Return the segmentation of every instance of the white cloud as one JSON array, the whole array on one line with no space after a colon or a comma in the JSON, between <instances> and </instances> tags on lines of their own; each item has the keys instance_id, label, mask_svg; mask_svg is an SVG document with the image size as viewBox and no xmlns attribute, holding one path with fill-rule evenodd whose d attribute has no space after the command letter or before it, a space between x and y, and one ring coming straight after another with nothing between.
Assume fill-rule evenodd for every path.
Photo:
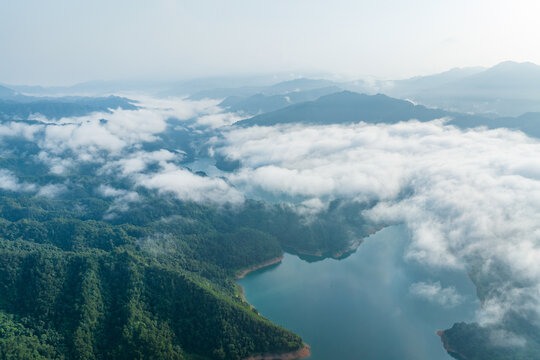
<instances>
[{"instance_id":1,"label":"white cloud","mask_svg":"<svg viewBox=\"0 0 540 360\"><path fill-rule=\"evenodd\" d=\"M75 160L69 157L63 157L51 155L45 151L41 151L36 156L37 160L42 162L49 166L49 170L52 174L59 175L63 175L67 173L69 169L73 168L75 165Z\"/></svg>"},{"instance_id":2,"label":"white cloud","mask_svg":"<svg viewBox=\"0 0 540 360\"><path fill-rule=\"evenodd\" d=\"M168 162L172 160L180 160L184 157L182 153L176 154L162 148L161 150L150 152L138 151L134 153L130 154L123 158L109 162L103 166L100 172L107 173L112 173L119 170L123 176L127 176L145 171L150 164L158 164L162 167L166 167Z\"/></svg>"},{"instance_id":3,"label":"white cloud","mask_svg":"<svg viewBox=\"0 0 540 360\"><path fill-rule=\"evenodd\" d=\"M501 318L509 309L540 314L540 284L540 143L520 133L503 129L491 130L480 129L463 131L447 125L441 120L424 123L412 121L389 125L356 124L352 125L306 126L297 125L241 128L220 127L223 137L212 138L210 153L217 152L232 160L240 160L242 167L224 178L199 176L176 165L183 155L166 149L148 152L142 150L143 143L155 141L169 126L167 120L172 117L186 122L185 127L219 127L235 120L237 115L223 113L215 101L160 100L141 98L142 108L137 110L114 110L110 113L96 113L81 117L67 118L35 125L4 124L0 126L0 135L35 139L41 150L37 158L49 165L52 173L63 174L82 161L101 163L100 173L128 178L135 185L171 194L183 200L220 204L226 203L241 204L246 196L269 192L274 198L295 199L297 211L309 215L322 211L333 198L344 198L353 201L375 200L379 204L360 215L381 223L405 223L412 232L412 240L407 251L408 258L426 265L468 269L482 262L485 273L500 264L509 269L508 280L499 292L490 293L483 310L478 316L479 321L486 324ZM20 191L39 191L35 185L20 182L12 173L0 172L0 187ZM124 209L130 202L136 201L136 193L114 193L103 187L102 194L116 199L111 211ZM513 281L521 283L518 289Z\"/></svg>"},{"instance_id":4,"label":"white cloud","mask_svg":"<svg viewBox=\"0 0 540 360\"><path fill-rule=\"evenodd\" d=\"M216 128L232 124L238 121L245 119L246 117L235 113L221 112L213 113L201 116L197 118L196 123L197 125L207 127Z\"/></svg>"},{"instance_id":5,"label":"white cloud","mask_svg":"<svg viewBox=\"0 0 540 360\"><path fill-rule=\"evenodd\" d=\"M0 125L0 137L22 137L31 142L34 138L36 133L43 129L43 126L24 123L22 122L8 122Z\"/></svg>"},{"instance_id":6,"label":"white cloud","mask_svg":"<svg viewBox=\"0 0 540 360\"><path fill-rule=\"evenodd\" d=\"M65 185L61 184L49 184L39 188L39 190L36 195L45 197L50 198L55 198L57 197L66 191L67 191L67 187Z\"/></svg>"},{"instance_id":7,"label":"white cloud","mask_svg":"<svg viewBox=\"0 0 540 360\"><path fill-rule=\"evenodd\" d=\"M522 347L526 345L526 341L524 338L520 337L515 334L511 332L500 329L496 330L493 330L490 332L489 339L492 344L497 347Z\"/></svg>"},{"instance_id":8,"label":"white cloud","mask_svg":"<svg viewBox=\"0 0 540 360\"><path fill-rule=\"evenodd\" d=\"M454 307L461 304L464 299L453 286L447 287L443 287L439 281L435 282L419 282L411 284L409 291L412 295L433 303L438 304L444 307Z\"/></svg>"},{"instance_id":9,"label":"white cloud","mask_svg":"<svg viewBox=\"0 0 540 360\"><path fill-rule=\"evenodd\" d=\"M499 267L508 269L504 290L488 294L489 300L505 313L509 309L523 313L540 315L540 148L540 143L519 132L502 129L493 130L479 129L463 131L437 120L426 123L412 121L389 125L356 124L352 125L252 127L232 129L224 133L224 139L212 141L213 150L233 160L239 159L244 167L227 176L230 182L248 194L261 191L288 199L298 197L299 201L316 198L326 202L337 197L355 200L376 200L379 204L362 215L381 223L405 223L412 232L412 240L407 252L408 258L429 266L469 269L481 263L483 271L488 273ZM485 323L487 317L501 318L487 307L479 316Z\"/></svg>"},{"instance_id":10,"label":"white cloud","mask_svg":"<svg viewBox=\"0 0 540 360\"><path fill-rule=\"evenodd\" d=\"M216 106L216 101L190 101L178 98L170 99L154 99L146 97L139 97L139 109L133 110L113 109L109 112L97 112L83 116L62 118L57 120L47 120L40 117L41 125L25 125L12 123L0 126L0 135L23 136L30 138L39 130L43 130L43 135L36 138L38 145L45 154L41 155L43 159L52 160L51 169L52 173L63 173L68 168L63 164L59 164L58 158L65 160L69 157L76 162L89 162L102 163L111 157L124 158L126 152L140 151L143 143L155 142L160 134L164 132L168 126L167 120L172 118L184 121L201 117L201 124L206 124L204 119L208 120L208 126L213 125L216 120L225 123L238 119L230 114L220 114L221 109Z\"/></svg>"},{"instance_id":11,"label":"white cloud","mask_svg":"<svg viewBox=\"0 0 540 360\"><path fill-rule=\"evenodd\" d=\"M0 169L0 189L11 191L19 192L34 192L37 188L35 184L25 182L21 182L11 171L4 169Z\"/></svg>"},{"instance_id":12,"label":"white cloud","mask_svg":"<svg viewBox=\"0 0 540 360\"><path fill-rule=\"evenodd\" d=\"M112 217L109 215L116 211L123 212L129 210L129 204L139 202L140 200L139 194L136 192L123 189L117 189L107 185L102 184L98 187L97 191L100 195L114 199L113 203L107 211L106 217Z\"/></svg>"},{"instance_id":13,"label":"white cloud","mask_svg":"<svg viewBox=\"0 0 540 360\"><path fill-rule=\"evenodd\" d=\"M135 179L136 183L147 188L157 190L161 193L173 193L178 199L206 203L212 203L223 204L228 203L235 204L239 204L243 202L244 198L243 194L231 186L221 178L217 178L205 177L194 174L185 169L178 168L174 166L170 166L159 173L147 174L139 174Z\"/></svg>"}]
</instances>

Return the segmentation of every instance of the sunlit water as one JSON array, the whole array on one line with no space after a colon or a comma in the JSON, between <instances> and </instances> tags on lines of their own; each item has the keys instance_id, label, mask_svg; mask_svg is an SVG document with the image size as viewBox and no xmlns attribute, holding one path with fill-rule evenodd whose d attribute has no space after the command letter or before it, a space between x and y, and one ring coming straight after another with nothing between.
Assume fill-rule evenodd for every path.
<instances>
[{"instance_id":1,"label":"sunlit water","mask_svg":"<svg viewBox=\"0 0 540 360\"><path fill-rule=\"evenodd\" d=\"M238 282L244 287L246 298L262 315L300 335L312 347L312 360L348 360L370 359L385 360L428 360L451 359L444 350L436 331L451 327L455 322L472 320L479 305L475 295L475 288L464 272L428 269L412 261L406 261L403 256L410 236L405 226L393 226L384 229L368 238L352 256L342 260L329 259L311 263L304 261L293 255L286 254L282 263L271 268L252 273ZM453 286L463 298L460 304L453 306L443 305L411 293L411 285L420 282L431 283L439 281L443 287Z\"/></svg>"}]
</instances>

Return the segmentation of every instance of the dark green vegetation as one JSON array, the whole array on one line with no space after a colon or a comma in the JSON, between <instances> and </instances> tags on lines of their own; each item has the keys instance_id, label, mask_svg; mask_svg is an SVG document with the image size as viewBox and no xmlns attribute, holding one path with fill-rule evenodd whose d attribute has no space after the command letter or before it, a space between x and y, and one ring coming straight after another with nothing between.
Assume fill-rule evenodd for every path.
<instances>
[{"instance_id":1,"label":"dark green vegetation","mask_svg":"<svg viewBox=\"0 0 540 360\"><path fill-rule=\"evenodd\" d=\"M263 318L242 299L233 277L240 271L282 255L284 248L307 253L333 254L348 246L351 239L362 237L373 229L356 215L363 207L335 201L323 215L307 219L301 216L289 205L248 200L243 206L208 206L182 201L144 189L136 189L141 200L111 217L109 211L115 200L100 196L96 190L102 183L127 190L131 186L112 176L95 176L96 168L91 165L81 166L64 175L50 175L47 166L37 160L35 145L25 140L5 138L3 145L11 147L0 159L0 168L14 174L21 182L34 184L39 187L49 184L62 184L66 190L52 199L32 192L0 190L0 358L11 359L240 359L255 354L293 351L303 346L301 338Z\"/></svg>"},{"instance_id":2,"label":"dark green vegetation","mask_svg":"<svg viewBox=\"0 0 540 360\"><path fill-rule=\"evenodd\" d=\"M303 342L298 336L269 322L252 310L239 296L233 277L237 271L281 254L280 245L274 237L257 230L228 222L234 215L225 216L212 209L173 201L155 200L140 204L140 208L117 219L113 223L100 220L108 204L97 198L83 198L68 200L49 200L41 198L16 197L5 194L1 197L0 272L0 341L3 358L70 359L182 359L197 354L205 358L238 359L256 353L289 351L299 348ZM81 212L73 208L84 208L91 211Z\"/></svg>"},{"instance_id":3,"label":"dark green vegetation","mask_svg":"<svg viewBox=\"0 0 540 360\"><path fill-rule=\"evenodd\" d=\"M284 245L297 244L301 247L327 247L328 235L308 231L318 223L303 224L294 209L251 201L241 208L208 206L177 200L169 195L137 188L139 201L111 215L116 200L100 195L99 186L104 184L131 191L133 185L112 175L96 175L99 164L77 164L65 175L50 174L48 167L39 160L39 147L35 142L19 137L2 137L0 145L0 181L9 182L10 173L23 184L33 184L27 188L10 187L2 182L0 189L0 359L241 359L253 354L286 352L298 349L303 345L301 337L264 319L242 299L234 277L241 270L282 255ZM108 98L66 98L40 101L5 100L14 107L3 114L12 121L33 122L25 118L36 110L52 117L82 114L115 106L134 108L130 100L112 97ZM164 136L154 146L183 143L189 134ZM297 239L290 237L278 240L277 236L288 227L304 235ZM48 185L60 186L63 190L52 197L37 190ZM277 232L273 227L273 221L282 225Z\"/></svg>"},{"instance_id":4,"label":"dark green vegetation","mask_svg":"<svg viewBox=\"0 0 540 360\"><path fill-rule=\"evenodd\" d=\"M203 205L176 200L170 195L134 187L130 179L98 172L103 163L79 162L65 175L53 175L40 159L39 142L19 137L6 136L1 138L0 169L14 174L22 184L34 184L36 190L0 191L0 358L13 359L163 359L240 359L253 354L297 350L303 343L298 336L267 321L242 300L233 278L239 271L280 256L284 250L317 258L341 255L352 243L375 230L358 214L375 204L359 204L337 199L326 210L316 216L300 215L293 205L250 200L238 207ZM305 79L264 88L262 95L250 96L252 89L222 103L232 110L256 113L279 109L241 122L243 126L289 123L321 124L394 123L415 118L423 122L442 117L452 117L451 123L464 128L481 125L492 128L507 127L520 129L531 135L540 136L537 114L526 114L519 118L493 118L460 114L421 106L382 95L365 95L349 92L336 93L305 102L334 89L330 83ZM494 330L460 323L444 333L443 338L455 356L471 359L515 358L514 353L526 360L539 353L537 330L518 317L511 317ZM21 96L0 87L0 120L32 124L29 115L40 113L52 118L86 114L115 108L136 109L136 102L118 97L41 99ZM196 119L181 120L168 119L169 128L157 138L130 150L156 151L162 149L179 150L183 155L174 160L176 165L193 161L202 153L207 140L219 132L195 132L189 127ZM141 200L128 205L128 210L111 211L116 201L100 195L97 189L104 184L125 191L136 191ZM493 332L508 331L526 341L526 347L501 346L492 342ZM53 198L39 196L38 188L52 184L63 186L65 190ZM241 161L230 161L216 153L217 167L231 172L241 166ZM476 280L480 296L499 286L488 279ZM69 151L58 156L75 158ZM282 108L289 101L298 103Z\"/></svg>"}]
</instances>

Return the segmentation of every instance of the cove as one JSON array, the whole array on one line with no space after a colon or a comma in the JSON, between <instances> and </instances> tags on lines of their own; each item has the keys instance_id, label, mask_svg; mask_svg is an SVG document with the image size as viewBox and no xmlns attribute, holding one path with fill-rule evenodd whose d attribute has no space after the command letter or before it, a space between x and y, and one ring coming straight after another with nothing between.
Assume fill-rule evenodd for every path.
<instances>
[{"instance_id":1,"label":"cove","mask_svg":"<svg viewBox=\"0 0 540 360\"><path fill-rule=\"evenodd\" d=\"M360 359L387 360L451 360L435 331L450 328L456 321L473 321L475 312L479 307L474 286L465 272L427 268L411 260L405 260L404 255L410 236L406 227L401 225L388 227L368 237L355 253L342 260L327 259L316 262L307 262L294 255L286 254L282 263L249 274L238 282L243 287L246 300L256 308L264 317L297 333L312 347L311 360L356 360ZM438 284L444 289L454 288L459 301L443 302L443 296L418 295L419 284Z\"/></svg>"}]
</instances>

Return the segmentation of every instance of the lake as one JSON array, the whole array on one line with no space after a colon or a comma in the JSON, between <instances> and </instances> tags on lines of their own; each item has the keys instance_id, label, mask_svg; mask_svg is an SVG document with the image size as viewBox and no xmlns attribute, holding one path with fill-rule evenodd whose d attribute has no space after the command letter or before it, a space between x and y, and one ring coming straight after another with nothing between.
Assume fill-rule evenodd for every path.
<instances>
[{"instance_id":1,"label":"lake","mask_svg":"<svg viewBox=\"0 0 540 360\"><path fill-rule=\"evenodd\" d=\"M444 350L436 331L449 328L456 322L473 320L475 312L479 307L474 286L465 272L426 268L413 261L404 260L404 255L410 236L405 226L390 226L367 238L354 254L342 260L327 259L316 262L307 262L294 255L286 254L282 263L250 274L237 282L244 288L246 299L265 317L299 334L312 348L311 360L351 360L366 359L389 360L428 360L451 359Z\"/></svg>"}]
</instances>

